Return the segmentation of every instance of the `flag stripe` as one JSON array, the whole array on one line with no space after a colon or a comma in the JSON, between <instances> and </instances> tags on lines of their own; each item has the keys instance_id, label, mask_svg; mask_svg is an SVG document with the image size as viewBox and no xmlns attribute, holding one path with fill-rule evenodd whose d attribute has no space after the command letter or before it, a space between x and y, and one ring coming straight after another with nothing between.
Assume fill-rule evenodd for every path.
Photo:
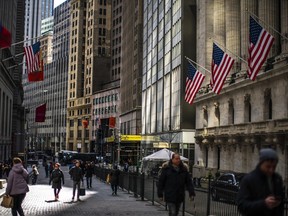
<instances>
[{"instance_id":1,"label":"flag stripe","mask_svg":"<svg viewBox=\"0 0 288 216\"><path fill-rule=\"evenodd\" d=\"M256 77L262 66L266 60L269 52L272 46L274 41L274 37L261 26L251 17L250 18L250 42L248 51L249 55L248 62L248 68L249 68L247 72L249 77L251 80L255 80Z\"/></svg>"},{"instance_id":2,"label":"flag stripe","mask_svg":"<svg viewBox=\"0 0 288 216\"><path fill-rule=\"evenodd\" d=\"M212 74L211 80L210 82L212 87L212 91L216 93L217 94L219 94L223 87L226 79L234 63L234 59L233 59L228 55L221 50L216 44L213 44L213 52L212 67L212 71L211 76ZM218 61L218 65L217 63Z\"/></svg>"},{"instance_id":3,"label":"flag stripe","mask_svg":"<svg viewBox=\"0 0 288 216\"><path fill-rule=\"evenodd\" d=\"M192 79L187 76L186 80L185 95L185 101L189 103L190 104L192 104L196 95L200 88L205 78L205 76L197 70L195 69L193 65L189 62L190 66L196 71ZM189 74L189 70L188 68L188 72Z\"/></svg>"}]
</instances>

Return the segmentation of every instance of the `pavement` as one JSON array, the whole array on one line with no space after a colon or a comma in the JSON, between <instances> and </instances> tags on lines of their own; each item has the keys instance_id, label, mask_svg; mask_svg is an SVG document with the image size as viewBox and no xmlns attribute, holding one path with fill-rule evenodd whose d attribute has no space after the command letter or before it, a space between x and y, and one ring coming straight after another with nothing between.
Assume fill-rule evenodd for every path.
<instances>
[{"instance_id":1,"label":"pavement","mask_svg":"<svg viewBox=\"0 0 288 216\"><path fill-rule=\"evenodd\" d=\"M104 183L93 177L92 189L86 189L86 195L79 198L83 201L73 202L71 201L72 195L72 182L68 173L68 167L61 167L64 173L65 179L65 183L59 195L59 201L54 201L54 197L53 190L49 184L48 186L48 178L45 178L44 168L40 166L38 181L36 185L29 185L30 190L27 194L22 206L26 216L56 216L65 215L74 216L85 215L90 216L94 215L101 216L127 216L131 215L144 216L148 215L167 216L168 213L163 206L157 205L151 205L151 202L147 201L139 201L130 194L119 189L117 196L112 196L110 185ZM11 210L0 206L0 215L2 216L11 215ZM6 190L4 189L0 190L0 193Z\"/></svg>"}]
</instances>

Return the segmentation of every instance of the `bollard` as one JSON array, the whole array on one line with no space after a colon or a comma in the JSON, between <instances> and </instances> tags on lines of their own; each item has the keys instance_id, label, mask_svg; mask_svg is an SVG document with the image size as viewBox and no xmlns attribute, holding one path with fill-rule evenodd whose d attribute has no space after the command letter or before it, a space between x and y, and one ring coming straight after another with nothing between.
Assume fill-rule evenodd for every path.
<instances>
[{"instance_id":1,"label":"bollard","mask_svg":"<svg viewBox=\"0 0 288 216\"><path fill-rule=\"evenodd\" d=\"M209 216L210 214L210 199L211 201L210 196L211 181L211 174L209 174L208 181L208 188L207 203L207 214L205 215Z\"/></svg>"},{"instance_id":2,"label":"bollard","mask_svg":"<svg viewBox=\"0 0 288 216\"><path fill-rule=\"evenodd\" d=\"M141 201L144 201L144 197L145 185L145 177L144 173L145 172L141 173Z\"/></svg>"}]
</instances>

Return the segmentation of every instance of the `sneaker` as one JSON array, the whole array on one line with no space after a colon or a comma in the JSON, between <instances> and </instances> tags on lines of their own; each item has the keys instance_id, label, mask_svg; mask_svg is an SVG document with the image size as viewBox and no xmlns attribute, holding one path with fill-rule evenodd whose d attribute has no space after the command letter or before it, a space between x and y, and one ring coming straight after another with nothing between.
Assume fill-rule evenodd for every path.
<instances>
[{"instance_id":1,"label":"sneaker","mask_svg":"<svg viewBox=\"0 0 288 216\"><path fill-rule=\"evenodd\" d=\"M77 200L78 201L82 201L79 197Z\"/></svg>"},{"instance_id":2,"label":"sneaker","mask_svg":"<svg viewBox=\"0 0 288 216\"><path fill-rule=\"evenodd\" d=\"M72 203L74 201L74 197L72 197Z\"/></svg>"},{"instance_id":3,"label":"sneaker","mask_svg":"<svg viewBox=\"0 0 288 216\"><path fill-rule=\"evenodd\" d=\"M112 195L113 196L116 194L113 192Z\"/></svg>"}]
</instances>

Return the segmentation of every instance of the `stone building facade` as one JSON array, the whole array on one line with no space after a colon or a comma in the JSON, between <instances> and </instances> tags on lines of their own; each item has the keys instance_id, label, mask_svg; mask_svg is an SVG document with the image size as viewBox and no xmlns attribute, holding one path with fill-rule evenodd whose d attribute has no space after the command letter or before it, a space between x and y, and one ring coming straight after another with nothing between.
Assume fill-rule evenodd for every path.
<instances>
[{"instance_id":1,"label":"stone building facade","mask_svg":"<svg viewBox=\"0 0 288 216\"><path fill-rule=\"evenodd\" d=\"M257 165L259 150L265 147L275 148L279 156L279 164L277 169L287 183L288 177L288 138L287 134L288 126L288 97L286 93L288 88L288 41L281 37L268 26L272 26L286 36L288 29L287 20L288 2L284 0L270 1L253 0L229 1L222 0L204 1L199 0L197 4L198 18L197 39L197 62L210 70L212 55L212 39L244 59L248 58L249 12L259 16L261 25L275 37L275 41L266 61L254 82L247 78L247 66L245 62L241 61L234 56L235 63L220 94L212 93L209 85L210 79L210 74L206 72L206 80L194 103L196 110L196 138L194 177L206 176L208 170L221 171L249 172Z\"/></svg>"}]
</instances>

